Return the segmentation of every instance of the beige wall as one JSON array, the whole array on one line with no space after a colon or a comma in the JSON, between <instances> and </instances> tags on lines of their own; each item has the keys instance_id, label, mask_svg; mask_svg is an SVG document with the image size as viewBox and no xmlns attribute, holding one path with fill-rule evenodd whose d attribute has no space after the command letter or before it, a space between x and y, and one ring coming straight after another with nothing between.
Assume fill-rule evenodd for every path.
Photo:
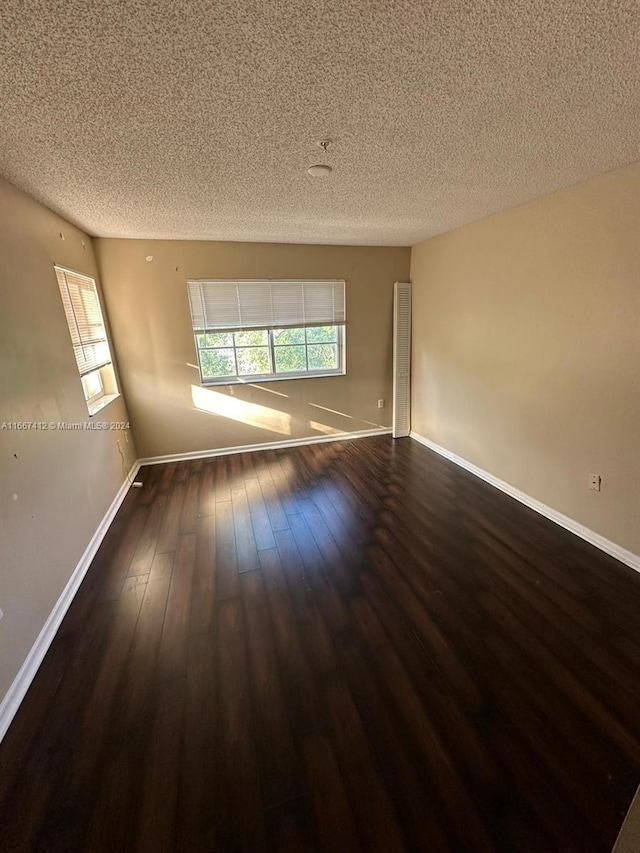
<instances>
[{"instance_id":1,"label":"beige wall","mask_svg":"<svg viewBox=\"0 0 640 853\"><path fill-rule=\"evenodd\" d=\"M0 607L5 612L0 624L0 698L4 696L124 479L115 432L90 432L37 430L13 431L0 429ZM91 241L86 235L0 179L0 422L85 422L89 420L53 266L55 261L95 277L97 270ZM110 403L94 420L127 421L127 414L122 399ZM124 445L128 468L136 457L132 442Z\"/></svg>"},{"instance_id":2,"label":"beige wall","mask_svg":"<svg viewBox=\"0 0 640 853\"><path fill-rule=\"evenodd\" d=\"M637 853L640 849L640 789L638 789L630 807L618 837L612 853Z\"/></svg>"},{"instance_id":3,"label":"beige wall","mask_svg":"<svg viewBox=\"0 0 640 853\"><path fill-rule=\"evenodd\" d=\"M420 244L413 249L411 275L414 284L412 429L635 553L640 555L640 165L634 165ZM602 474L602 492L587 490L588 473Z\"/></svg>"},{"instance_id":4,"label":"beige wall","mask_svg":"<svg viewBox=\"0 0 640 853\"><path fill-rule=\"evenodd\" d=\"M145 457L322 435L337 431L369 429L390 424L392 294L394 281L407 279L410 260L410 249L301 245L99 239L96 243L106 302L109 310L125 392L140 455ZM344 278L346 282L347 317L347 376L200 388L187 296L186 279L211 278ZM386 399L386 409L377 410L377 398Z\"/></svg>"}]
</instances>

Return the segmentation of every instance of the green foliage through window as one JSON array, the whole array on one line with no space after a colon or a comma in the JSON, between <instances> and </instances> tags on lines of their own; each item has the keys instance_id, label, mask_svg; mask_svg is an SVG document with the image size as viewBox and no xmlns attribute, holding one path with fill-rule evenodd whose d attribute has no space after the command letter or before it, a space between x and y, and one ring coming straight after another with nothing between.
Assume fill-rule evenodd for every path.
<instances>
[{"instance_id":1,"label":"green foliage through window","mask_svg":"<svg viewBox=\"0 0 640 853\"><path fill-rule=\"evenodd\" d=\"M240 379L247 377L264 378L338 373L342 373L341 352L342 326L319 326L307 328L288 328L284 329L227 331L211 333L196 333L196 339L203 383Z\"/></svg>"}]
</instances>

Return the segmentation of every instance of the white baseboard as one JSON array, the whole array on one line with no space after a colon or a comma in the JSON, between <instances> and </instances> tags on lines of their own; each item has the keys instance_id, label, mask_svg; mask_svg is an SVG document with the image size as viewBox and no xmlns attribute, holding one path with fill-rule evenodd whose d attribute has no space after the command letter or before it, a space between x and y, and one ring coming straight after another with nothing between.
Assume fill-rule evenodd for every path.
<instances>
[{"instance_id":1,"label":"white baseboard","mask_svg":"<svg viewBox=\"0 0 640 853\"><path fill-rule=\"evenodd\" d=\"M131 469L125 482L123 483L103 518L49 616L8 691L0 704L0 743L4 737L45 656L54 637L108 529L130 487L140 466L137 461Z\"/></svg>"},{"instance_id":2,"label":"white baseboard","mask_svg":"<svg viewBox=\"0 0 640 853\"><path fill-rule=\"evenodd\" d=\"M514 487L454 453L411 430L410 437L473 474L498 489L586 541L635 570L640 572L640 556L636 555L572 519Z\"/></svg>"},{"instance_id":3,"label":"white baseboard","mask_svg":"<svg viewBox=\"0 0 640 853\"><path fill-rule=\"evenodd\" d=\"M335 433L330 435L314 436L304 438L284 440L271 442L198 451L144 458L138 460L139 465L159 464L169 462L189 460L265 450L291 448L305 445L355 439L374 436L391 434L391 428L374 428L374 429Z\"/></svg>"}]
</instances>

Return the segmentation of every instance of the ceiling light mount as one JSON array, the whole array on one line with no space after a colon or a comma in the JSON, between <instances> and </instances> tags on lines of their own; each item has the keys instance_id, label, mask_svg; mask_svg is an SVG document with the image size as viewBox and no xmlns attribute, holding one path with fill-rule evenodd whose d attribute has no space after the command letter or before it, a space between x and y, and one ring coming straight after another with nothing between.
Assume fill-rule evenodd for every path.
<instances>
[{"instance_id":1,"label":"ceiling light mount","mask_svg":"<svg viewBox=\"0 0 640 853\"><path fill-rule=\"evenodd\" d=\"M329 139L318 140L317 144L325 153L331 143L331 139Z\"/></svg>"},{"instance_id":2,"label":"ceiling light mount","mask_svg":"<svg viewBox=\"0 0 640 853\"><path fill-rule=\"evenodd\" d=\"M330 166L322 164L317 164L309 167L307 171L311 176L316 177L326 177L331 173L332 169Z\"/></svg>"}]
</instances>

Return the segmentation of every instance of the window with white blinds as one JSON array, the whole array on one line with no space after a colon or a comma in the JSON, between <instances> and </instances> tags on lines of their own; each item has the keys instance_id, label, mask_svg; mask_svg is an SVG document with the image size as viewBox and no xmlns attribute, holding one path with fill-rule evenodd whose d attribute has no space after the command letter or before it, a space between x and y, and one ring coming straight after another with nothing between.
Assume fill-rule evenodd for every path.
<instances>
[{"instance_id":1,"label":"window with white blinds","mask_svg":"<svg viewBox=\"0 0 640 853\"><path fill-rule=\"evenodd\" d=\"M55 270L70 333L77 364L81 378L111 363L111 356L96 286L96 281L92 278L55 265Z\"/></svg>"},{"instance_id":2,"label":"window with white blinds","mask_svg":"<svg viewBox=\"0 0 640 853\"><path fill-rule=\"evenodd\" d=\"M334 375L344 373L345 282L341 280L188 280L188 295L202 384L207 384Z\"/></svg>"},{"instance_id":3,"label":"window with white blinds","mask_svg":"<svg viewBox=\"0 0 640 853\"><path fill-rule=\"evenodd\" d=\"M205 280L187 282L194 331L209 331L281 328L303 328L309 326L337 325L345 323L345 282L341 280L272 281L268 280Z\"/></svg>"},{"instance_id":4,"label":"window with white blinds","mask_svg":"<svg viewBox=\"0 0 640 853\"><path fill-rule=\"evenodd\" d=\"M117 383L95 280L89 276L55 265L55 271L70 334L81 383L89 414L94 415L119 396Z\"/></svg>"}]
</instances>

